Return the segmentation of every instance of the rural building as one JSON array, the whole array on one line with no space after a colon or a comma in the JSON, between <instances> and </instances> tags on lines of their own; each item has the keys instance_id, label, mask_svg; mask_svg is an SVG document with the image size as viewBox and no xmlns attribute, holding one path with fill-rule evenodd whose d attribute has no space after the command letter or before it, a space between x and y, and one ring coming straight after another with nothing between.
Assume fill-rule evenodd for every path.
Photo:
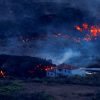
<instances>
[{"instance_id":1,"label":"rural building","mask_svg":"<svg viewBox=\"0 0 100 100\"><path fill-rule=\"evenodd\" d=\"M87 71L87 68L81 68L69 65L64 64L60 64L62 65L59 65L55 67L51 67L50 69L46 70L46 76L49 77L53 77L66 76L75 76L76 75L83 76L91 74L95 74L94 73L93 71L96 70L98 69L94 69L92 68L92 72L89 71L91 70L89 67ZM99 68L98 72L100 70ZM96 72L97 71L95 71L95 72Z\"/></svg>"},{"instance_id":2,"label":"rural building","mask_svg":"<svg viewBox=\"0 0 100 100\"><path fill-rule=\"evenodd\" d=\"M47 70L47 77L52 77L65 76L72 75L72 70L76 69L76 67L70 65L62 64L56 67L52 67L51 69Z\"/></svg>"}]
</instances>

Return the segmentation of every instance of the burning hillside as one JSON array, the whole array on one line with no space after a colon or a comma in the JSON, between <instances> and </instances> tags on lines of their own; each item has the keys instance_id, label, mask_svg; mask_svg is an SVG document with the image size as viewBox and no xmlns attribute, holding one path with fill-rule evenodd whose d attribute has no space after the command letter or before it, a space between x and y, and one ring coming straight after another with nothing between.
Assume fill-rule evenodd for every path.
<instances>
[{"instance_id":1,"label":"burning hillside","mask_svg":"<svg viewBox=\"0 0 100 100\"><path fill-rule=\"evenodd\" d=\"M7 76L18 77L44 77L46 73L46 70L51 68L53 68L51 67L56 65L52 64L51 60L49 61L50 60L46 60L34 57L22 56L14 56L4 55L0 55L0 69L3 69L1 70L0 71L0 77L5 77L5 74L7 74Z\"/></svg>"}]
</instances>

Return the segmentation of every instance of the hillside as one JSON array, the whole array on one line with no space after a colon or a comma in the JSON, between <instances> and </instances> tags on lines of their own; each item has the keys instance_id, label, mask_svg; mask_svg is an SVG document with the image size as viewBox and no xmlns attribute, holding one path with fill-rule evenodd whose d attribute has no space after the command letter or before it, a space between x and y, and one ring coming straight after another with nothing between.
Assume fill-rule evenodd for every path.
<instances>
[{"instance_id":1,"label":"hillside","mask_svg":"<svg viewBox=\"0 0 100 100\"><path fill-rule=\"evenodd\" d=\"M45 72L45 67L48 66L56 66L54 65L53 65L51 60L49 61L47 61L47 60L35 57L23 56L18 56L4 55L0 55L0 68L5 71L8 75L18 76L22 76L26 77L24 76L29 76L29 74L32 74L33 77L33 72L35 76L42 76L42 73L44 77L45 73L44 70Z\"/></svg>"},{"instance_id":2,"label":"hillside","mask_svg":"<svg viewBox=\"0 0 100 100\"><path fill-rule=\"evenodd\" d=\"M100 64L98 62L97 64L93 64L88 66L87 68L100 68Z\"/></svg>"}]
</instances>

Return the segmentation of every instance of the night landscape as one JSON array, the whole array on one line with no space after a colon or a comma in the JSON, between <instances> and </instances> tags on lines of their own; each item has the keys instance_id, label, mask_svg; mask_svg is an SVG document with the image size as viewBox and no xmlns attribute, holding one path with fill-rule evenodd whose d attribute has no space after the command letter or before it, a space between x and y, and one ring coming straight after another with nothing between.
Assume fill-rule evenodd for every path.
<instances>
[{"instance_id":1,"label":"night landscape","mask_svg":"<svg viewBox=\"0 0 100 100\"><path fill-rule=\"evenodd\" d=\"M98 0L0 0L0 100L100 100L100 1Z\"/></svg>"}]
</instances>

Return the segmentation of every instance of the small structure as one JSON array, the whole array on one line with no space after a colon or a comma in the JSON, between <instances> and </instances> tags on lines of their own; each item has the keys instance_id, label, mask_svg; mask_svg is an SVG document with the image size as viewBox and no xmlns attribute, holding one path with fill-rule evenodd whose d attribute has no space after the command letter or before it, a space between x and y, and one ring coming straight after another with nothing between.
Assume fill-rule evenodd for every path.
<instances>
[{"instance_id":1,"label":"small structure","mask_svg":"<svg viewBox=\"0 0 100 100\"><path fill-rule=\"evenodd\" d=\"M86 71L82 69L78 68L79 69L75 69L71 71L73 77L75 75L81 76L85 76L87 73L88 75L87 71Z\"/></svg>"},{"instance_id":2,"label":"small structure","mask_svg":"<svg viewBox=\"0 0 100 100\"><path fill-rule=\"evenodd\" d=\"M83 70L87 72L87 74L100 74L100 68L94 68L96 67L92 68L80 68Z\"/></svg>"},{"instance_id":3,"label":"small structure","mask_svg":"<svg viewBox=\"0 0 100 100\"><path fill-rule=\"evenodd\" d=\"M47 72L47 77L53 77L66 76L72 75L71 71L74 69L76 69L76 67L70 65L62 64L56 67L53 67L45 72Z\"/></svg>"}]
</instances>

